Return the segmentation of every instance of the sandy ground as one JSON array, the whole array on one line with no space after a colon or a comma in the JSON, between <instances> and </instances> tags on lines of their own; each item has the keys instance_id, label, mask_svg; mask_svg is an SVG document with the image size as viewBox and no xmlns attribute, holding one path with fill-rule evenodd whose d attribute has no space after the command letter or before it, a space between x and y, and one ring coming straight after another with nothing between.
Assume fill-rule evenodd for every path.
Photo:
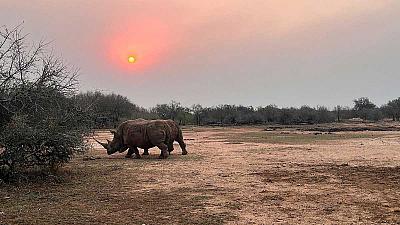
<instances>
[{"instance_id":1,"label":"sandy ground","mask_svg":"<svg viewBox=\"0 0 400 225\"><path fill-rule=\"evenodd\" d=\"M206 141L216 133L230 133L237 132L239 138L242 133L260 131L252 128L230 130L229 128L215 131L193 132L187 132L187 137L195 139L190 142L195 153L204 156L203 160L189 169L199 173L198 178L193 182L184 182L184 186L205 186L210 185L218 189L225 190L223 194L217 194L210 204L214 210L220 210L233 203L238 206L234 212L237 217L231 224L270 224L274 223L307 224L335 223L339 224L350 223L400 223L400 138L395 134L388 132L387 136L376 138L324 141L308 144L281 144L232 142L223 138Z\"/></svg>"},{"instance_id":2,"label":"sandy ground","mask_svg":"<svg viewBox=\"0 0 400 225\"><path fill-rule=\"evenodd\" d=\"M160 153L157 148L150 149L150 156L145 156L141 159L125 159L124 154L106 155L104 150L96 143L86 156L76 158L64 168L72 179L55 184L52 189L38 185L30 187L22 186L18 192L10 186L0 189L0 219L0 224L101 224L400 224L400 132L373 132L369 131L334 134L318 134L294 131L265 131L260 127L203 128L187 127L184 132L189 155L182 156L178 144L169 159L163 160L156 159ZM101 140L112 137L108 132L98 132L96 136ZM88 156L92 156L94 160L84 160ZM21 194L21 190L29 194Z\"/></svg>"}]
</instances>

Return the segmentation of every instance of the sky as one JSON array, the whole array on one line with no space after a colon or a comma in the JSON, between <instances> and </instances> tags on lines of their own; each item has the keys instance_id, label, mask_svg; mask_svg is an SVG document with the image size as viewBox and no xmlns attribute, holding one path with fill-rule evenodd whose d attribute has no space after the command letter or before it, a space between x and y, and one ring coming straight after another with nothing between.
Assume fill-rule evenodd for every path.
<instances>
[{"instance_id":1,"label":"sky","mask_svg":"<svg viewBox=\"0 0 400 225\"><path fill-rule=\"evenodd\" d=\"M97 90L126 96L134 103L147 108L174 100L185 106L200 104L207 106L226 104L261 106L272 104L282 107L307 105L312 106L324 105L330 107L341 105L352 106L352 100L359 97L368 97L378 105L400 96L400 1L394 0L189 0L0 0L0 25L11 27L22 24L31 41L50 40L53 51L70 65L80 69L80 91ZM128 56L135 56L135 63L128 63Z\"/></svg>"}]
</instances>

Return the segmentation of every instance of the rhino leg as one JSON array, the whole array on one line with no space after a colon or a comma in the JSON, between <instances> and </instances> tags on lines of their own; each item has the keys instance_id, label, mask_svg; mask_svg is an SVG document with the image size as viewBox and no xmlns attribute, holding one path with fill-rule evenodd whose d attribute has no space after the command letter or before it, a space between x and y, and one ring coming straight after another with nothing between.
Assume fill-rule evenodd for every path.
<instances>
[{"instance_id":1,"label":"rhino leg","mask_svg":"<svg viewBox=\"0 0 400 225\"><path fill-rule=\"evenodd\" d=\"M141 157L139 151L137 148L137 147L132 148L134 149L135 157L133 158L140 159Z\"/></svg>"},{"instance_id":2,"label":"rhino leg","mask_svg":"<svg viewBox=\"0 0 400 225\"><path fill-rule=\"evenodd\" d=\"M125 157L126 158L132 158L132 156L134 152L135 151L131 148L130 147Z\"/></svg>"},{"instance_id":3,"label":"rhino leg","mask_svg":"<svg viewBox=\"0 0 400 225\"><path fill-rule=\"evenodd\" d=\"M149 155L149 153L148 149L144 149L144 151L142 155Z\"/></svg>"},{"instance_id":4,"label":"rhino leg","mask_svg":"<svg viewBox=\"0 0 400 225\"><path fill-rule=\"evenodd\" d=\"M161 153L159 157L160 159L164 159L168 157L168 146L164 143L160 143L162 144L158 144L157 146L161 151Z\"/></svg>"},{"instance_id":5,"label":"rhino leg","mask_svg":"<svg viewBox=\"0 0 400 225\"><path fill-rule=\"evenodd\" d=\"M168 153L171 154L171 153L174 149L173 144L173 142L170 142L168 145Z\"/></svg>"},{"instance_id":6,"label":"rhino leg","mask_svg":"<svg viewBox=\"0 0 400 225\"><path fill-rule=\"evenodd\" d=\"M176 140L179 144L182 151L182 155L187 155L188 153L186 149L186 144L184 142L183 133L182 135L182 130L179 129L178 136L176 139Z\"/></svg>"},{"instance_id":7,"label":"rhino leg","mask_svg":"<svg viewBox=\"0 0 400 225\"><path fill-rule=\"evenodd\" d=\"M178 142L182 151L182 155L187 155L188 153L186 149L186 145L183 140L183 139L179 140L178 141Z\"/></svg>"}]
</instances>

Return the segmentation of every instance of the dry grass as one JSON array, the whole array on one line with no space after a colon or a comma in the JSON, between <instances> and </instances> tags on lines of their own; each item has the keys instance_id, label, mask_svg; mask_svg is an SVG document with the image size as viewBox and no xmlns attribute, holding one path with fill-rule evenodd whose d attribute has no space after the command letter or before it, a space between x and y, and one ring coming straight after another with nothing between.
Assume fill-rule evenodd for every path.
<instances>
[{"instance_id":1,"label":"dry grass","mask_svg":"<svg viewBox=\"0 0 400 225\"><path fill-rule=\"evenodd\" d=\"M373 224L400 224L400 210L399 206L400 194L398 191L400 186L400 167L379 167L363 166L331 165L296 165L291 168L270 170L255 174L261 176L266 184L272 184L284 187L278 191L270 191L266 190L262 193L264 196L262 200L266 205L279 210L288 221L292 216L301 217L303 212L312 210L313 216L324 216L328 218L333 222L344 223L348 221L338 218L336 214L342 214L342 217L358 217L363 221ZM288 183L296 187L304 187L296 189L288 188L286 184ZM296 204L298 208L294 207Z\"/></svg>"},{"instance_id":2,"label":"dry grass","mask_svg":"<svg viewBox=\"0 0 400 225\"><path fill-rule=\"evenodd\" d=\"M215 135L213 139L218 140L224 140L230 143L241 143L245 142L249 143L260 143L283 144L293 144L298 145L315 143L323 141L345 140L347 139L370 138L376 138L382 136L383 134L376 133L358 132L334 133L307 132L296 132L284 131L280 132L256 131L251 132L241 133L220 133Z\"/></svg>"},{"instance_id":3,"label":"dry grass","mask_svg":"<svg viewBox=\"0 0 400 225\"><path fill-rule=\"evenodd\" d=\"M143 189L142 184L147 183L157 182L157 177L143 180L137 177L142 173L150 172L140 168L145 164L165 164L159 166L166 166L174 160L166 162L159 161L154 158L145 160L141 162L115 159L113 160L103 159L85 162L75 161L60 172L64 179L50 183L45 182L16 184L3 186L0 190L0 196L4 196L0 201L0 209L4 214L0 216L0 223L21 224L161 224L165 223L176 224L222 224L222 221L233 216L226 213L213 213L205 210L207 200L218 194L218 190L211 190L199 188L184 189L180 188L175 189L159 188Z\"/></svg>"},{"instance_id":4,"label":"dry grass","mask_svg":"<svg viewBox=\"0 0 400 225\"><path fill-rule=\"evenodd\" d=\"M268 224L400 224L400 218L400 140L400 132L346 132L338 134L318 134L288 130L268 132L259 127L198 128L190 127L184 129L184 135L187 140L189 155L181 156L179 146L167 160L158 160L159 149L150 149L150 156L146 156L141 159L125 159L123 154L108 156L97 146L86 154L96 159L84 161L84 156L79 156L60 170L60 177L47 177L34 182L28 180L17 184L0 184L0 224ZM98 138L103 139L109 137L108 132L98 132Z\"/></svg>"}]
</instances>

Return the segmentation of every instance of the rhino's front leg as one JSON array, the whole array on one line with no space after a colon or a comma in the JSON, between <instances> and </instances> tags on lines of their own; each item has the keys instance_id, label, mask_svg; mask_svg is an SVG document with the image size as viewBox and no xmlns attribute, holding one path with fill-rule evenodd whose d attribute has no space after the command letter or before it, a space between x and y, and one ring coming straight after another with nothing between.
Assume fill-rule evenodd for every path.
<instances>
[{"instance_id":1,"label":"rhino's front leg","mask_svg":"<svg viewBox=\"0 0 400 225\"><path fill-rule=\"evenodd\" d=\"M138 149L137 148L137 147L132 148L134 149L135 157L136 159L140 159L141 157Z\"/></svg>"},{"instance_id":2,"label":"rhino's front leg","mask_svg":"<svg viewBox=\"0 0 400 225\"><path fill-rule=\"evenodd\" d=\"M158 144L157 146L161 151L161 153L159 157L160 159L164 159L168 157L168 146L164 143L160 143L162 144Z\"/></svg>"},{"instance_id":3,"label":"rhino's front leg","mask_svg":"<svg viewBox=\"0 0 400 225\"><path fill-rule=\"evenodd\" d=\"M173 142L169 142L171 143L168 143L168 153L171 154L171 153L174 149Z\"/></svg>"},{"instance_id":4,"label":"rhino's front leg","mask_svg":"<svg viewBox=\"0 0 400 225\"><path fill-rule=\"evenodd\" d=\"M135 151L131 148L130 147L125 157L126 158L132 158L132 156L134 152Z\"/></svg>"},{"instance_id":5,"label":"rhino's front leg","mask_svg":"<svg viewBox=\"0 0 400 225\"><path fill-rule=\"evenodd\" d=\"M128 158L132 158L133 153L135 153L135 157L133 158L140 159L141 157L139 151L136 147L133 147L129 148L127 155L124 157Z\"/></svg>"}]
</instances>

